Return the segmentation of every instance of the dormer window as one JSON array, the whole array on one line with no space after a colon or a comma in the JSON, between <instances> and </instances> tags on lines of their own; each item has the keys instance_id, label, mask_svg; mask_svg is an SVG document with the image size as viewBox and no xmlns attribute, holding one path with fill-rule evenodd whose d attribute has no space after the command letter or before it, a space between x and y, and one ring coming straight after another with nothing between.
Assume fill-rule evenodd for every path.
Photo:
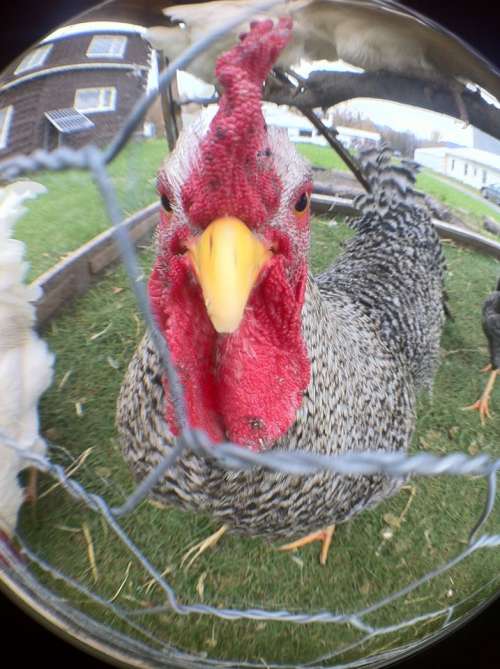
<instances>
[{"instance_id":1,"label":"dormer window","mask_svg":"<svg viewBox=\"0 0 500 669\"><path fill-rule=\"evenodd\" d=\"M21 61L15 70L13 74L19 74L26 71L34 69L43 65L46 60L48 55L52 49L53 44L49 44L37 48L26 55Z\"/></svg>"},{"instance_id":2,"label":"dormer window","mask_svg":"<svg viewBox=\"0 0 500 669\"><path fill-rule=\"evenodd\" d=\"M93 58L99 57L110 58L123 58L125 51L127 40L126 36L118 35L95 35L91 41L87 51L87 56Z\"/></svg>"}]
</instances>

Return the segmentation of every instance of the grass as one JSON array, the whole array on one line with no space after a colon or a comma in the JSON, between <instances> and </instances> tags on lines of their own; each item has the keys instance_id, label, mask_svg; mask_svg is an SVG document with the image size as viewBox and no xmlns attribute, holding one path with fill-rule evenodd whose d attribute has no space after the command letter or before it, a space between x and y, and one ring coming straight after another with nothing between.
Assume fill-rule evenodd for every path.
<instances>
[{"instance_id":1,"label":"grass","mask_svg":"<svg viewBox=\"0 0 500 669\"><path fill-rule=\"evenodd\" d=\"M30 264L29 280L34 279L77 248L108 228L108 219L99 193L90 175L86 171L70 170L63 173L38 173L33 178L47 187L48 193L31 202L27 202L28 212L16 226L16 237L27 244L27 259ZM110 173L125 215L129 215L156 200L156 173L167 151L164 140L148 140L129 144L110 167ZM481 216L487 215L500 222L500 215L485 203L481 202L434 177L429 170L419 175L417 183L418 187L456 210L458 214L472 228L489 236L482 228ZM334 170L349 171L334 151L327 147L304 143L296 144L299 152L316 166Z\"/></svg>"},{"instance_id":2,"label":"grass","mask_svg":"<svg viewBox=\"0 0 500 669\"><path fill-rule=\"evenodd\" d=\"M215 549L206 553L187 571L179 565L186 548L216 529L207 518L173 509L162 510L146 502L121 521L123 528L176 590L180 603L203 602L217 606L319 611L353 612L399 589L463 550L470 530L482 509L485 496L485 481L468 477L440 477L413 480L411 488L338 528L327 567L319 567L316 544L295 554L280 553L262 540L226 536ZM149 585L149 576L98 516L72 500L61 488L51 489L53 481L42 476L41 497L35 510L23 507L20 532L39 555L81 583L120 606L145 612L135 620L163 643L210 658L272 662L305 662L336 651L344 663L418 640L441 627L443 616L399 631L374 637L356 650L343 650L363 635L349 624L298 624L257 621L225 621L205 615L147 614L149 608L166 602L159 587ZM57 356L56 379L40 406L43 430L53 444L51 458L66 468L81 463L73 476L90 492L102 495L109 505L120 504L134 487L118 447L113 423L115 403L123 374L143 329L122 267L115 269L43 333ZM447 323L443 340L443 361L436 380L433 401L422 397L412 451L442 454L452 451L500 456L500 383L493 394L492 406L497 415L482 429L477 415L460 409L477 398L485 381L477 372L486 360L486 348L480 325L480 303L494 282L499 266L494 260L446 244L449 267L448 287L455 321ZM496 589L491 583L500 573L500 551L483 549L445 574L367 618L370 624L389 625L454 604L460 616ZM143 641L145 637L107 611L41 570L38 578L50 588L90 616ZM331 227L317 220L313 226L312 270L319 271L330 262L349 233L343 224ZM498 514L489 520L484 532L500 532ZM140 255L145 271L151 264L151 252L146 248ZM95 564L89 558L89 541L95 553Z\"/></svg>"},{"instance_id":3,"label":"grass","mask_svg":"<svg viewBox=\"0 0 500 669\"><path fill-rule=\"evenodd\" d=\"M482 223L485 215L500 223L500 213L486 202L475 197L472 188L470 195L463 191L459 182L455 188L452 180L447 180L425 168L417 177L417 188L427 193L455 211L458 217L462 219L470 228L484 235L497 239L494 235L485 230ZM347 167L336 153L329 147L318 146L313 144L303 143L296 145L299 152L315 166L333 170L348 171Z\"/></svg>"},{"instance_id":4,"label":"grass","mask_svg":"<svg viewBox=\"0 0 500 669\"><path fill-rule=\"evenodd\" d=\"M330 169L348 172L348 168L335 151L333 151L330 147L322 146L306 143L296 143L295 146L299 152L301 154L311 162L314 166L326 169Z\"/></svg>"},{"instance_id":5,"label":"grass","mask_svg":"<svg viewBox=\"0 0 500 669\"><path fill-rule=\"evenodd\" d=\"M449 207L455 210L458 216L463 219L465 214L467 225L482 234L488 235L488 232L484 230L482 223L482 219L486 216L500 222L500 213L485 202L454 187L451 182L446 182L442 179L436 176L429 170L424 170L417 176L417 187L432 196L439 200Z\"/></svg>"},{"instance_id":6,"label":"grass","mask_svg":"<svg viewBox=\"0 0 500 669\"><path fill-rule=\"evenodd\" d=\"M27 202L28 212L16 226L16 238L27 242L27 259L30 264L29 281L47 270L66 255L108 228L109 224L101 197L89 172L77 170L68 170L62 174L46 172L34 175L33 179L45 185L49 191L35 200ZM130 143L127 147L110 166L109 171L125 215L129 215L153 202L156 196L156 172L165 155L165 143L162 139Z\"/></svg>"},{"instance_id":7,"label":"grass","mask_svg":"<svg viewBox=\"0 0 500 669\"><path fill-rule=\"evenodd\" d=\"M30 264L28 280L32 280L50 268L67 255L109 227L109 223L101 197L89 172L77 170L69 170L62 173L41 172L32 178L47 187L48 192L35 200L26 202L28 211L16 226L16 238L27 243L27 259ZM156 173L166 154L167 148L164 140L154 139L145 141L129 143L126 148L110 166L109 171L125 216L129 215L156 201ZM347 169L337 155L327 147L299 143L298 150L316 165L333 169Z\"/></svg>"}]
</instances>

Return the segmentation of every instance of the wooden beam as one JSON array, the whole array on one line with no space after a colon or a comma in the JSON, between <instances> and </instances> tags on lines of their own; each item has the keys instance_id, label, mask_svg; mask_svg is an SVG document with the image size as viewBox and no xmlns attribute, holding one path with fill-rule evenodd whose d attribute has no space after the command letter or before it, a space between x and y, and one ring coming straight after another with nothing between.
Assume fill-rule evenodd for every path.
<instances>
[{"instance_id":1,"label":"wooden beam","mask_svg":"<svg viewBox=\"0 0 500 669\"><path fill-rule=\"evenodd\" d=\"M182 127L182 120L180 107L177 101L179 98L176 76L167 88L167 89L160 93L161 106L164 124L169 151L173 151ZM156 55L159 74L169 63L161 51L156 51Z\"/></svg>"},{"instance_id":2,"label":"wooden beam","mask_svg":"<svg viewBox=\"0 0 500 669\"><path fill-rule=\"evenodd\" d=\"M302 108L329 108L342 102L356 98L374 98L397 102L448 115L469 123L500 140L500 110L493 104L488 103L478 90L472 90L458 84L453 86L441 81L426 80L390 72L365 72L361 73L326 71L313 71L308 76L306 83L299 91L291 94L287 86L276 82L265 90L265 99L272 102ZM462 118L464 109L468 119Z\"/></svg>"},{"instance_id":3,"label":"wooden beam","mask_svg":"<svg viewBox=\"0 0 500 669\"><path fill-rule=\"evenodd\" d=\"M37 285L42 289L43 295L36 304L37 322L40 327L60 312L62 308L69 304L78 296L86 293L92 283L99 274L110 265L120 259L120 252L114 234L114 230L110 228L88 242L36 279L32 285ZM158 221L159 203L154 203L126 220L122 224L128 232L131 240L136 244L149 238Z\"/></svg>"},{"instance_id":4,"label":"wooden beam","mask_svg":"<svg viewBox=\"0 0 500 669\"><path fill-rule=\"evenodd\" d=\"M479 234L434 218L431 218L432 222L436 229L440 237L449 239L467 248L473 249L480 252L500 260L500 243L485 237ZM354 206L352 200L337 197L325 194L320 194L313 192L311 203L313 213L321 215L327 214L333 216L342 215L351 217L358 216L359 212Z\"/></svg>"}]
</instances>

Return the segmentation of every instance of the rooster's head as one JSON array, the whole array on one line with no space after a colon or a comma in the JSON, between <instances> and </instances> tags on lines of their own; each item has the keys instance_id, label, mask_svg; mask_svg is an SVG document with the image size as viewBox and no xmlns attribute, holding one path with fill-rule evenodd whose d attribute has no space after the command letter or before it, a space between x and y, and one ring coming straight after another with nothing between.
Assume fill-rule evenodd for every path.
<instances>
[{"instance_id":1,"label":"rooster's head","mask_svg":"<svg viewBox=\"0 0 500 669\"><path fill-rule=\"evenodd\" d=\"M156 319L168 343L185 389L191 425L205 430L215 440L228 439L256 450L268 448L291 427L309 380L310 366L301 330L301 314L305 293L309 239L309 203L312 185L309 165L298 155L284 131L266 127L261 107L262 86L268 72L291 36L291 19L282 19L276 24L269 20L251 23L250 29L232 49L218 57L216 75L223 91L217 113L206 130L201 124L189 127L179 138L176 148L160 172L158 182L162 205L157 258L148 286ZM174 432L178 431L166 385L166 418Z\"/></svg>"}]
</instances>

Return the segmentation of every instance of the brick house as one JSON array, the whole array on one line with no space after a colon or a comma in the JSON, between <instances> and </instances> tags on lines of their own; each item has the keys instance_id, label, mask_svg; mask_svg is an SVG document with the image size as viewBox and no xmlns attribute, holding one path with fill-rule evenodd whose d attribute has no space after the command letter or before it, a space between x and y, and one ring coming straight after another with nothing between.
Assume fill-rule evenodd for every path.
<instances>
[{"instance_id":1,"label":"brick house","mask_svg":"<svg viewBox=\"0 0 500 669\"><path fill-rule=\"evenodd\" d=\"M79 147L89 142L104 145L110 141L138 99L146 90L152 54L151 48L141 37L144 28L127 24L95 21L66 26L55 31L11 64L0 76L0 159L19 153L30 153L38 148L53 149L60 145Z\"/></svg>"}]
</instances>

